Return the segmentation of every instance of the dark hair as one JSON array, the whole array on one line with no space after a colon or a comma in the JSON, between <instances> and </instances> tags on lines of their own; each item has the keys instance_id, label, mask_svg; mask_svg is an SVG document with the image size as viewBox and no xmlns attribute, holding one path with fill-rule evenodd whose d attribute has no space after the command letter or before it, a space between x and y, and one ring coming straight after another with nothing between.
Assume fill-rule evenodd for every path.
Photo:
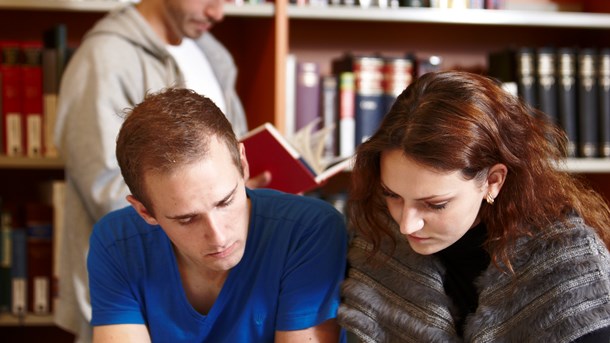
<instances>
[{"instance_id":1,"label":"dark hair","mask_svg":"<svg viewBox=\"0 0 610 343\"><path fill-rule=\"evenodd\" d=\"M166 173L186 165L206 158L209 151L210 139L216 137L227 145L235 165L243 175L240 157L239 143L227 118L211 100L188 89L171 88L147 95L142 102L126 113L126 119L122 126L117 139L116 153L121 172L133 196L144 204L152 214L154 210L146 192L144 177L146 173Z\"/></svg>"},{"instance_id":2,"label":"dark hair","mask_svg":"<svg viewBox=\"0 0 610 343\"><path fill-rule=\"evenodd\" d=\"M593 226L606 245L610 247L610 212L604 199L575 176L558 168L566 154L567 139L564 132L551 123L544 114L532 108L502 89L498 83L484 76L460 71L449 71L425 74L411 84L397 99L375 134L366 142L359 146L352 176L352 186L348 210L351 226L374 244L374 252L378 251L380 242L384 234L392 238L391 231L397 225L392 219L387 208L380 184L380 156L383 151L399 149L409 157L428 167L441 171L460 171L465 179L484 178L489 167L499 163L506 165L508 172L504 185L493 206L482 204L479 216L488 228L488 247L494 263L502 262L510 270L511 249L517 238L546 228L558 220L564 220L569 212L577 212L589 226Z\"/></svg>"}]
</instances>

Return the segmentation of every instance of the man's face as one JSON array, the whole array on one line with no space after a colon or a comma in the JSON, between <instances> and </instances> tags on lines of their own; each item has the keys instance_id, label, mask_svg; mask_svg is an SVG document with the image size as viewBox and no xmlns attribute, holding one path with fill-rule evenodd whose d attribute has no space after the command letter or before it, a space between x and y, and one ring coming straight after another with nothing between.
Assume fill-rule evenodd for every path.
<instances>
[{"instance_id":1,"label":"man's face","mask_svg":"<svg viewBox=\"0 0 610 343\"><path fill-rule=\"evenodd\" d=\"M224 0L166 0L165 5L165 18L169 31L176 35L176 39L180 40L185 37L196 39L211 29L213 24L222 20L224 16Z\"/></svg>"},{"instance_id":2,"label":"man's face","mask_svg":"<svg viewBox=\"0 0 610 343\"><path fill-rule=\"evenodd\" d=\"M150 201L154 209L154 217L147 211L138 211L149 224L160 224L174 245L178 260L196 266L198 270L209 273L226 272L238 264L244 253L248 231L249 213L249 203L245 190L244 179L235 165L225 144L212 137L209 154L205 159L185 166L169 174L147 174L145 182ZM132 205L138 209L139 202L131 198Z\"/></svg>"}]
</instances>

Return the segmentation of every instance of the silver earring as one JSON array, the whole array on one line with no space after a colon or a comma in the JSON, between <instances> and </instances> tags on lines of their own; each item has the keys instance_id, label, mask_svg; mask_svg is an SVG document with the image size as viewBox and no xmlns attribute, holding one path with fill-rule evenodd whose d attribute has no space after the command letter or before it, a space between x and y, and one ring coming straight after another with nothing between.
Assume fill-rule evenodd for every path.
<instances>
[{"instance_id":1,"label":"silver earring","mask_svg":"<svg viewBox=\"0 0 610 343\"><path fill-rule=\"evenodd\" d=\"M495 200L492 194L490 193L492 192L488 192L486 196L486 200L489 205L493 205L493 204Z\"/></svg>"}]
</instances>

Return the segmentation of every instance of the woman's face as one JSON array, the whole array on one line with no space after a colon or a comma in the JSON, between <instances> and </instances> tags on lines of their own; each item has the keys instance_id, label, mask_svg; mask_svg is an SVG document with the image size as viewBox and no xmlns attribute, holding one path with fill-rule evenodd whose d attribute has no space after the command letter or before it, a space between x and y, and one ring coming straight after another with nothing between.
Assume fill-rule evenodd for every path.
<instances>
[{"instance_id":1,"label":"woman's face","mask_svg":"<svg viewBox=\"0 0 610 343\"><path fill-rule=\"evenodd\" d=\"M477 217L483 200L488 190L487 183L474 180L465 180L460 171L443 173L417 163L397 149L383 152L381 156L381 181L387 206L392 217L399 226L401 233L405 236L413 250L419 254L426 255L432 254L447 248L458 240L471 228L478 222Z\"/></svg>"}]
</instances>

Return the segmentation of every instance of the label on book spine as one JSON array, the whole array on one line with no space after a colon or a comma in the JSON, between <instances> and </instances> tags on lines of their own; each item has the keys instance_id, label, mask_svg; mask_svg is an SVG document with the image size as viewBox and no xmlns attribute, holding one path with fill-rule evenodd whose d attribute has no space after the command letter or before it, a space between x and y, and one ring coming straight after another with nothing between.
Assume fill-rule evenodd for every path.
<instances>
[{"instance_id":1,"label":"label on book spine","mask_svg":"<svg viewBox=\"0 0 610 343\"><path fill-rule=\"evenodd\" d=\"M12 313L16 315L24 315L27 311L26 303L27 295L27 282L26 278L12 278Z\"/></svg>"},{"instance_id":2,"label":"label on book spine","mask_svg":"<svg viewBox=\"0 0 610 343\"><path fill-rule=\"evenodd\" d=\"M50 308L49 304L50 300L50 296L49 292L50 286L50 282L48 277L39 277L34 277L33 284L34 288L33 297L33 307L34 313L39 314L47 314L50 312Z\"/></svg>"}]
</instances>

